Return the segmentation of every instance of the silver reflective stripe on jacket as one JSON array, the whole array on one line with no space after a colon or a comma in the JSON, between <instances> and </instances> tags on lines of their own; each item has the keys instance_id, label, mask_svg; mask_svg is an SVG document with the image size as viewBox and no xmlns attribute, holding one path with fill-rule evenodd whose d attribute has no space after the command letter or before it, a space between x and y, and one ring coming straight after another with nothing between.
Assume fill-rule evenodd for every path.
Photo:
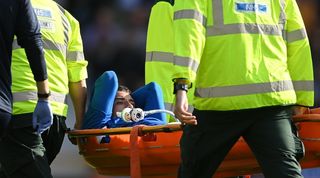
<instances>
[{"instance_id":1,"label":"silver reflective stripe on jacket","mask_svg":"<svg viewBox=\"0 0 320 178\"><path fill-rule=\"evenodd\" d=\"M190 68L192 71L197 72L197 71L199 64L197 61L188 57L184 57L174 56L174 64L176 65Z\"/></svg>"},{"instance_id":2,"label":"silver reflective stripe on jacket","mask_svg":"<svg viewBox=\"0 0 320 178\"><path fill-rule=\"evenodd\" d=\"M173 63L174 60L173 53L165 52L151 51L153 52L147 52L146 55L146 61L155 61L164 62Z\"/></svg>"},{"instance_id":3,"label":"silver reflective stripe on jacket","mask_svg":"<svg viewBox=\"0 0 320 178\"><path fill-rule=\"evenodd\" d=\"M50 41L51 40L43 39L42 38L43 47L44 49L49 50L56 50L61 52L65 56L67 48L68 47L64 44L59 43ZM18 46L17 39L14 39L13 42L12 46L12 50L23 48L19 45Z\"/></svg>"},{"instance_id":4,"label":"silver reflective stripe on jacket","mask_svg":"<svg viewBox=\"0 0 320 178\"><path fill-rule=\"evenodd\" d=\"M68 61L80 61L85 59L84 57L84 53L80 51L68 51L67 53L67 57L66 57Z\"/></svg>"},{"instance_id":5,"label":"silver reflective stripe on jacket","mask_svg":"<svg viewBox=\"0 0 320 178\"><path fill-rule=\"evenodd\" d=\"M146 61L155 61L162 62L173 63L176 65L181 66L188 67L195 72L196 72L197 69L199 65L199 63L193 59L185 57L183 57L173 56L173 53L162 52L158 52L152 51L154 52L147 52L146 55Z\"/></svg>"},{"instance_id":6,"label":"silver reflective stripe on jacket","mask_svg":"<svg viewBox=\"0 0 320 178\"><path fill-rule=\"evenodd\" d=\"M38 100L37 93L36 91L27 91L25 92L17 92L13 93L13 102L21 102L30 100L34 100L34 101ZM51 92L50 101L54 101L60 103L65 103L66 96L67 95L54 92Z\"/></svg>"},{"instance_id":7,"label":"silver reflective stripe on jacket","mask_svg":"<svg viewBox=\"0 0 320 178\"><path fill-rule=\"evenodd\" d=\"M179 19L193 19L197 21L203 25L204 26L206 26L207 23L207 19L204 15L199 12L195 10L179 10L181 11L176 11L174 14L174 20Z\"/></svg>"},{"instance_id":8,"label":"silver reflective stripe on jacket","mask_svg":"<svg viewBox=\"0 0 320 178\"><path fill-rule=\"evenodd\" d=\"M196 88L195 91L195 96L203 98L222 97L236 96L262 93L277 92L293 90L298 91L313 91L313 81L297 81L292 83L292 81L288 80L284 81L270 82L263 83L247 84L242 85L224 86L219 87L201 88Z\"/></svg>"}]
</instances>

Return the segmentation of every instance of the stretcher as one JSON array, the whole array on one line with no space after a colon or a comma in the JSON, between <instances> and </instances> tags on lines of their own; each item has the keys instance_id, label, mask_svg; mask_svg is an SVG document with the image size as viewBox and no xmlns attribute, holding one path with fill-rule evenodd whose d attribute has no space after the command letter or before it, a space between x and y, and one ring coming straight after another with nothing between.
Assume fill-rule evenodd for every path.
<instances>
[{"instance_id":1,"label":"stretcher","mask_svg":"<svg viewBox=\"0 0 320 178\"><path fill-rule=\"evenodd\" d=\"M99 174L113 176L131 176L132 178L149 177L159 177L168 178L177 176L177 171L180 160L179 140L182 133L180 123L175 123L171 124L158 126L138 126L121 128L101 129L73 130L68 133L70 137L77 137L79 152L84 158L89 165L96 169ZM320 166L320 108L306 110L303 114L294 115L294 121L298 128L299 136L305 144L305 156L300 162L302 168L311 168ZM252 152L241 137L228 154L218 169L214 177L227 177L243 175L250 175L261 172L260 168ZM101 138L106 141L102 144Z\"/></svg>"}]
</instances>

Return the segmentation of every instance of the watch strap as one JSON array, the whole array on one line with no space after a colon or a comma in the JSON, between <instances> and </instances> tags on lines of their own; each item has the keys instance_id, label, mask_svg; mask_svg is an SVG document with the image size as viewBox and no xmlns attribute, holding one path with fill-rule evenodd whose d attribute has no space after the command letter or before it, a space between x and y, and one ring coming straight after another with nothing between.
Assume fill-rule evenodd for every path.
<instances>
[{"instance_id":1,"label":"watch strap","mask_svg":"<svg viewBox=\"0 0 320 178\"><path fill-rule=\"evenodd\" d=\"M51 97L51 92L47 93L37 93L38 98L41 99L45 99L49 97L50 95Z\"/></svg>"},{"instance_id":2,"label":"watch strap","mask_svg":"<svg viewBox=\"0 0 320 178\"><path fill-rule=\"evenodd\" d=\"M176 94L178 90L184 90L184 91L188 92L189 86L186 84L174 83L174 89L173 94Z\"/></svg>"}]
</instances>

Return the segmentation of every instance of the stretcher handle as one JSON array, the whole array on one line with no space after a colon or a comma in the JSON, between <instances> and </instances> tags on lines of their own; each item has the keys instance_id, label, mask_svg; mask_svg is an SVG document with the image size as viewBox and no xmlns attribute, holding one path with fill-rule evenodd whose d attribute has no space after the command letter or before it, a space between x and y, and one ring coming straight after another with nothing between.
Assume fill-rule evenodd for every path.
<instances>
[{"instance_id":1,"label":"stretcher handle","mask_svg":"<svg viewBox=\"0 0 320 178\"><path fill-rule=\"evenodd\" d=\"M298 114L293 116L293 120L295 123L302 122L320 122L320 108L316 108L310 109L311 108L306 108L302 114Z\"/></svg>"},{"instance_id":2,"label":"stretcher handle","mask_svg":"<svg viewBox=\"0 0 320 178\"><path fill-rule=\"evenodd\" d=\"M97 136L102 135L113 135L126 134L130 134L131 131L133 127L121 127L120 128L116 128L96 129L91 129L75 130L71 130L67 132L68 136L72 138L79 137ZM170 132L179 131L182 129L182 125L180 123L177 123L173 124L162 125L152 126L144 126L141 130L141 131L143 134L147 133L166 132Z\"/></svg>"},{"instance_id":3,"label":"stretcher handle","mask_svg":"<svg viewBox=\"0 0 320 178\"><path fill-rule=\"evenodd\" d=\"M301 114L293 116L293 120L295 123L304 122L320 122L320 114Z\"/></svg>"}]
</instances>

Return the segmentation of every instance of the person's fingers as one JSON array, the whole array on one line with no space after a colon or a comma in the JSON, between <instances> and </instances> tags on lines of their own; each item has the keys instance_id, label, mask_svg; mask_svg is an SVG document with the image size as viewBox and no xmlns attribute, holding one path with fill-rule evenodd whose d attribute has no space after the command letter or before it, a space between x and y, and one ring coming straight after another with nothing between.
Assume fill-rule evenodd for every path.
<instances>
[{"instance_id":1,"label":"person's fingers","mask_svg":"<svg viewBox=\"0 0 320 178\"><path fill-rule=\"evenodd\" d=\"M174 112L175 114L180 115L188 115L189 116L193 114L191 113L190 113L186 110L185 110L182 108L176 108Z\"/></svg>"},{"instance_id":2,"label":"person's fingers","mask_svg":"<svg viewBox=\"0 0 320 178\"><path fill-rule=\"evenodd\" d=\"M45 128L41 126L42 127L38 127L37 133L40 134L41 134L47 129Z\"/></svg>"},{"instance_id":3,"label":"person's fingers","mask_svg":"<svg viewBox=\"0 0 320 178\"><path fill-rule=\"evenodd\" d=\"M185 120L184 123L190 125L197 125L197 120L196 119L192 119L190 120Z\"/></svg>"},{"instance_id":4,"label":"person's fingers","mask_svg":"<svg viewBox=\"0 0 320 178\"><path fill-rule=\"evenodd\" d=\"M41 134L43 132L41 127L39 125L36 131L37 131L37 134Z\"/></svg>"},{"instance_id":5,"label":"person's fingers","mask_svg":"<svg viewBox=\"0 0 320 178\"><path fill-rule=\"evenodd\" d=\"M190 113L189 112L185 112L181 113L182 112L176 112L176 116L180 121L180 122L184 124L197 125L197 121L195 116L194 116Z\"/></svg>"},{"instance_id":6,"label":"person's fingers","mask_svg":"<svg viewBox=\"0 0 320 178\"><path fill-rule=\"evenodd\" d=\"M191 113L186 110L181 110L180 113L182 115L188 116L192 116L192 113Z\"/></svg>"},{"instance_id":7,"label":"person's fingers","mask_svg":"<svg viewBox=\"0 0 320 178\"><path fill-rule=\"evenodd\" d=\"M184 116L182 117L181 118L181 122L186 124L195 125L197 124L197 120L196 120L195 116Z\"/></svg>"},{"instance_id":8,"label":"person's fingers","mask_svg":"<svg viewBox=\"0 0 320 178\"><path fill-rule=\"evenodd\" d=\"M52 124L50 120L48 122L44 123L40 124L42 123L38 123L37 133L40 134L44 132L45 130L49 129Z\"/></svg>"},{"instance_id":9,"label":"person's fingers","mask_svg":"<svg viewBox=\"0 0 320 178\"><path fill-rule=\"evenodd\" d=\"M45 124L44 125L43 123L42 128L46 130L47 129L51 126L51 122Z\"/></svg>"}]
</instances>

